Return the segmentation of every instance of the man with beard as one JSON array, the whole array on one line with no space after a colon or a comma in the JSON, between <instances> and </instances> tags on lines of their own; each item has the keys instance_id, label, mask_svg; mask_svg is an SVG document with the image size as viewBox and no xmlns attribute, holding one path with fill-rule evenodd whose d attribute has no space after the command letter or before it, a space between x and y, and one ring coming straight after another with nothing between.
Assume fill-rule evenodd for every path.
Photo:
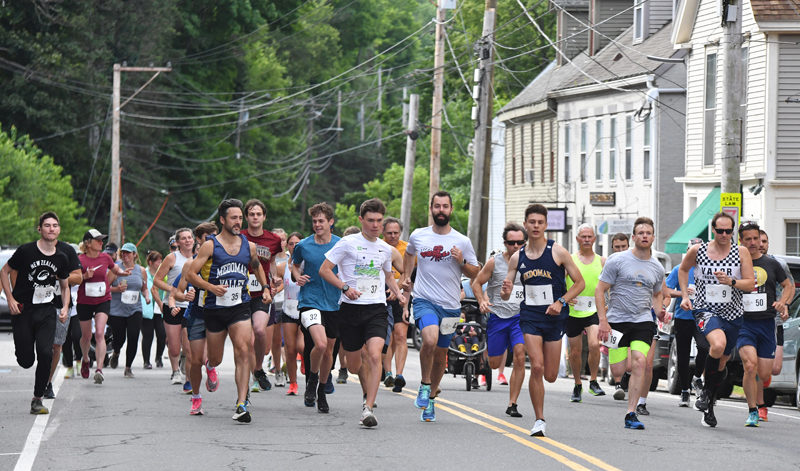
<instances>
[{"instance_id":1,"label":"man with beard","mask_svg":"<svg viewBox=\"0 0 800 471\"><path fill-rule=\"evenodd\" d=\"M247 291L248 267L255 271L258 282L263 286L267 286L267 280L257 254L255 244L248 241L241 233L243 218L242 201L227 198L220 203L218 210L222 231L218 236L211 236L202 244L188 274L188 282L202 292L198 305L203 308L207 334L206 339L209 366L216 367L221 363L227 334L229 334L234 348L235 380L237 387L237 403L233 419L244 424L252 420L247 408L248 381L250 373L249 362L252 352L252 329L250 319L249 295ZM268 304L271 300L269 290L263 290L262 300Z\"/></svg>"},{"instance_id":2,"label":"man with beard","mask_svg":"<svg viewBox=\"0 0 800 471\"><path fill-rule=\"evenodd\" d=\"M480 270L475 252L469 239L451 227L449 221L453 208L451 195L445 191L438 191L431 198L430 209L435 225L415 230L410 236L404 257L403 287L406 291L411 285L411 276L416 258L417 272L413 288L413 308L416 326L421 333L423 343L420 351L421 383L415 403L416 408L422 409L421 420L425 422L435 422L434 398L445 369L445 355L460 315L461 273L473 279Z\"/></svg>"}]
</instances>

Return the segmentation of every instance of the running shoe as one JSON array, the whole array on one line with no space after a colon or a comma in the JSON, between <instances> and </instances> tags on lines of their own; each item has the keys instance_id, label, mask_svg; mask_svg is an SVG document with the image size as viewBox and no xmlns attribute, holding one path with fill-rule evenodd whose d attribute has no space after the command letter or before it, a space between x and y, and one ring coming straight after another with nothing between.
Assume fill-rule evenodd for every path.
<instances>
[{"instance_id":1,"label":"running shoe","mask_svg":"<svg viewBox=\"0 0 800 471\"><path fill-rule=\"evenodd\" d=\"M426 422L436 422L435 411L435 401L429 398L427 406L422 412L421 415L421 421Z\"/></svg>"},{"instance_id":2,"label":"running shoe","mask_svg":"<svg viewBox=\"0 0 800 471\"><path fill-rule=\"evenodd\" d=\"M700 423L704 426L714 428L717 424L717 420L713 410L713 406L709 405L706 411L704 411L703 416Z\"/></svg>"},{"instance_id":3,"label":"running shoe","mask_svg":"<svg viewBox=\"0 0 800 471\"><path fill-rule=\"evenodd\" d=\"M90 371L89 362L87 361L82 361L80 367L81 377L85 379L89 378Z\"/></svg>"},{"instance_id":4,"label":"running shoe","mask_svg":"<svg viewBox=\"0 0 800 471\"><path fill-rule=\"evenodd\" d=\"M430 385L420 385L417 396L415 400L415 407L421 409L425 409L428 407L430 400L430 391L431 393Z\"/></svg>"},{"instance_id":5,"label":"running shoe","mask_svg":"<svg viewBox=\"0 0 800 471\"><path fill-rule=\"evenodd\" d=\"M232 419L237 421L241 423L251 423L251 417L244 403L238 403L235 410L234 415L233 413Z\"/></svg>"},{"instance_id":6,"label":"running shoe","mask_svg":"<svg viewBox=\"0 0 800 471\"><path fill-rule=\"evenodd\" d=\"M183 385L183 390L184 394L191 394L192 392L192 387L190 381L186 381Z\"/></svg>"},{"instance_id":7,"label":"running shoe","mask_svg":"<svg viewBox=\"0 0 800 471\"><path fill-rule=\"evenodd\" d=\"M191 406L190 415L203 415L204 413L203 409L202 408L202 400L201 396L196 398L192 398L191 401Z\"/></svg>"},{"instance_id":8,"label":"running shoe","mask_svg":"<svg viewBox=\"0 0 800 471\"><path fill-rule=\"evenodd\" d=\"M485 387L487 383L486 384L486 380L485 375L479 375L479 379L480 385Z\"/></svg>"},{"instance_id":9,"label":"running shoe","mask_svg":"<svg viewBox=\"0 0 800 471\"><path fill-rule=\"evenodd\" d=\"M151 363L147 362L145 362L142 369L149 370L153 369L153 367Z\"/></svg>"},{"instance_id":10,"label":"running shoe","mask_svg":"<svg viewBox=\"0 0 800 471\"><path fill-rule=\"evenodd\" d=\"M546 427L546 423L544 419L537 419L533 427L530 431L530 436L545 437Z\"/></svg>"},{"instance_id":11,"label":"running shoe","mask_svg":"<svg viewBox=\"0 0 800 471\"><path fill-rule=\"evenodd\" d=\"M522 414L518 412L517 405L516 403L512 403L506 410L506 414L512 417L522 417Z\"/></svg>"},{"instance_id":12,"label":"running shoe","mask_svg":"<svg viewBox=\"0 0 800 471\"><path fill-rule=\"evenodd\" d=\"M69 379L74 377L75 375L75 371L73 367L68 367L66 370L64 377L65 379Z\"/></svg>"},{"instance_id":13,"label":"running shoe","mask_svg":"<svg viewBox=\"0 0 800 471\"><path fill-rule=\"evenodd\" d=\"M290 382L286 394L288 396L294 396L298 394L298 386L297 382Z\"/></svg>"},{"instance_id":14,"label":"running shoe","mask_svg":"<svg viewBox=\"0 0 800 471\"><path fill-rule=\"evenodd\" d=\"M699 377L693 377L692 381L691 382L691 389L692 389L695 396L699 396L702 392L703 388L703 382L701 378Z\"/></svg>"},{"instance_id":15,"label":"running shoe","mask_svg":"<svg viewBox=\"0 0 800 471\"><path fill-rule=\"evenodd\" d=\"M175 385L182 384L183 382L180 371L176 370L172 372L171 379L171 384Z\"/></svg>"},{"instance_id":16,"label":"running shoe","mask_svg":"<svg viewBox=\"0 0 800 471\"><path fill-rule=\"evenodd\" d=\"M601 388L596 380L594 381L590 381L589 390L590 394L594 395L595 396L603 396L605 395L605 391Z\"/></svg>"},{"instance_id":17,"label":"running shoe","mask_svg":"<svg viewBox=\"0 0 800 471\"><path fill-rule=\"evenodd\" d=\"M93 379L94 379L95 384L102 384L104 380L104 378L103 374L101 370L97 369L95 372Z\"/></svg>"},{"instance_id":18,"label":"running shoe","mask_svg":"<svg viewBox=\"0 0 800 471\"><path fill-rule=\"evenodd\" d=\"M111 356L109 361L109 365L112 369L116 369L118 367L119 359L119 353L115 352L113 352Z\"/></svg>"},{"instance_id":19,"label":"running shoe","mask_svg":"<svg viewBox=\"0 0 800 471\"><path fill-rule=\"evenodd\" d=\"M314 407L316 400L316 395L318 384L318 374L312 373L310 372L307 378L306 388L304 395L304 405L307 407Z\"/></svg>"},{"instance_id":20,"label":"running shoe","mask_svg":"<svg viewBox=\"0 0 800 471\"><path fill-rule=\"evenodd\" d=\"M258 383L258 385L262 391L269 391L272 387L272 386L268 379L266 374L263 369L255 370L253 374ZM252 391L255 392L257 391Z\"/></svg>"},{"instance_id":21,"label":"running shoe","mask_svg":"<svg viewBox=\"0 0 800 471\"><path fill-rule=\"evenodd\" d=\"M699 411L707 411L709 403L708 398L707 392L704 388L700 394L695 401L694 408Z\"/></svg>"},{"instance_id":22,"label":"running shoe","mask_svg":"<svg viewBox=\"0 0 800 471\"><path fill-rule=\"evenodd\" d=\"M327 414L329 411L329 406L327 402L326 395L326 385L320 384L317 389L317 396L316 400L317 404L318 412Z\"/></svg>"},{"instance_id":23,"label":"running shoe","mask_svg":"<svg viewBox=\"0 0 800 471\"><path fill-rule=\"evenodd\" d=\"M690 398L690 394L689 391L682 391L681 393L681 397L680 401L678 405L680 407L689 407Z\"/></svg>"},{"instance_id":24,"label":"running shoe","mask_svg":"<svg viewBox=\"0 0 800 471\"><path fill-rule=\"evenodd\" d=\"M759 406L758 411L759 420L764 422L768 422L768 408L766 407L760 407Z\"/></svg>"},{"instance_id":25,"label":"running shoe","mask_svg":"<svg viewBox=\"0 0 800 471\"><path fill-rule=\"evenodd\" d=\"M392 391L398 393L402 392L403 388L406 384L406 382L403 376L399 374L395 377L395 382Z\"/></svg>"},{"instance_id":26,"label":"running shoe","mask_svg":"<svg viewBox=\"0 0 800 471\"><path fill-rule=\"evenodd\" d=\"M132 379L135 378L131 368L130 367L126 367L124 371L124 377Z\"/></svg>"},{"instance_id":27,"label":"running shoe","mask_svg":"<svg viewBox=\"0 0 800 471\"><path fill-rule=\"evenodd\" d=\"M329 371L327 382L326 380L324 392L327 394L333 394L335 391L335 389L332 377L332 373L330 372Z\"/></svg>"},{"instance_id":28,"label":"running shoe","mask_svg":"<svg viewBox=\"0 0 800 471\"><path fill-rule=\"evenodd\" d=\"M745 422L745 427L758 427L759 425L759 418L758 411L753 411L749 413L748 417Z\"/></svg>"},{"instance_id":29,"label":"running shoe","mask_svg":"<svg viewBox=\"0 0 800 471\"><path fill-rule=\"evenodd\" d=\"M337 384L346 384L347 382L348 376L348 372L346 368L340 368L338 371Z\"/></svg>"},{"instance_id":30,"label":"running shoe","mask_svg":"<svg viewBox=\"0 0 800 471\"><path fill-rule=\"evenodd\" d=\"M206 372L207 374L206 387L209 392L214 392L218 389L219 383L219 379L218 374L215 367L210 367L206 361Z\"/></svg>"},{"instance_id":31,"label":"running shoe","mask_svg":"<svg viewBox=\"0 0 800 471\"><path fill-rule=\"evenodd\" d=\"M30 414L37 415L49 414L49 409L43 405L41 398L33 398L31 402Z\"/></svg>"},{"instance_id":32,"label":"running shoe","mask_svg":"<svg viewBox=\"0 0 800 471\"><path fill-rule=\"evenodd\" d=\"M278 371L274 376L274 385L277 387L285 387L285 383L286 383L284 374L280 371Z\"/></svg>"},{"instance_id":33,"label":"running shoe","mask_svg":"<svg viewBox=\"0 0 800 471\"><path fill-rule=\"evenodd\" d=\"M613 395L613 398L620 401L625 400L625 392L621 385L622 384L617 383L615 387L615 391Z\"/></svg>"},{"instance_id":34,"label":"running shoe","mask_svg":"<svg viewBox=\"0 0 800 471\"><path fill-rule=\"evenodd\" d=\"M261 390L257 380L255 377L251 377L251 383L249 391L252 392L260 392Z\"/></svg>"},{"instance_id":35,"label":"running shoe","mask_svg":"<svg viewBox=\"0 0 800 471\"><path fill-rule=\"evenodd\" d=\"M501 374L498 374L498 383L501 385L508 385L508 382L506 378L503 373L499 373Z\"/></svg>"},{"instance_id":36,"label":"running shoe","mask_svg":"<svg viewBox=\"0 0 800 471\"><path fill-rule=\"evenodd\" d=\"M472 378L471 387L473 389L479 389L480 387L477 376Z\"/></svg>"},{"instance_id":37,"label":"running shoe","mask_svg":"<svg viewBox=\"0 0 800 471\"><path fill-rule=\"evenodd\" d=\"M161 358L159 358L155 360L156 368L163 368L163 362Z\"/></svg>"},{"instance_id":38,"label":"running shoe","mask_svg":"<svg viewBox=\"0 0 800 471\"><path fill-rule=\"evenodd\" d=\"M573 402L581 402L582 398L581 399L582 393L582 385L575 385L573 389L573 390L570 401Z\"/></svg>"},{"instance_id":39,"label":"running shoe","mask_svg":"<svg viewBox=\"0 0 800 471\"><path fill-rule=\"evenodd\" d=\"M386 377L383 383L387 387L393 387L394 385L395 379L390 371L386 373Z\"/></svg>"},{"instance_id":40,"label":"running shoe","mask_svg":"<svg viewBox=\"0 0 800 471\"><path fill-rule=\"evenodd\" d=\"M645 429L644 423L640 422L635 412L630 412L626 414L624 424L625 422L625 428L628 429L642 430Z\"/></svg>"},{"instance_id":41,"label":"running shoe","mask_svg":"<svg viewBox=\"0 0 800 471\"><path fill-rule=\"evenodd\" d=\"M52 382L48 382L48 383L45 389L43 397L45 399L55 399L55 394L53 390Z\"/></svg>"},{"instance_id":42,"label":"running shoe","mask_svg":"<svg viewBox=\"0 0 800 471\"><path fill-rule=\"evenodd\" d=\"M367 427L373 427L377 426L377 421L373 413L372 409L371 409L365 405L362 409L362 412L360 420L360 425Z\"/></svg>"},{"instance_id":43,"label":"running shoe","mask_svg":"<svg viewBox=\"0 0 800 471\"><path fill-rule=\"evenodd\" d=\"M639 415L645 416L649 416L650 414L646 407L646 404L638 404L636 408L636 413Z\"/></svg>"}]
</instances>

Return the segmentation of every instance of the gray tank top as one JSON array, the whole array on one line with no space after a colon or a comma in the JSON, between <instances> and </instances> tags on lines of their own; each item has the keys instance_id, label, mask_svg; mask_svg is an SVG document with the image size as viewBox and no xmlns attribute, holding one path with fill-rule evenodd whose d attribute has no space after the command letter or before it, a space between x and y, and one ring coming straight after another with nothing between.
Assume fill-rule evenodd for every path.
<instances>
[{"instance_id":1,"label":"gray tank top","mask_svg":"<svg viewBox=\"0 0 800 471\"><path fill-rule=\"evenodd\" d=\"M500 295L503 281L506 277L508 272L508 263L501 252L494 256L494 269L488 282L486 291L491 304L491 312L501 318L510 318L520 313L520 303L523 299L522 298L523 289L520 280L519 270L516 273L514 289L508 301L503 301Z\"/></svg>"},{"instance_id":2,"label":"gray tank top","mask_svg":"<svg viewBox=\"0 0 800 471\"><path fill-rule=\"evenodd\" d=\"M142 272L142 267L136 263L133 268L131 274L127 276L120 276L115 279L111 286L115 287L120 285L124 280L127 284L126 290L122 293L116 292L111 292L111 302L109 315L117 317L130 317L137 312L142 312L141 290L143 285ZM116 263L123 271L125 268L121 262Z\"/></svg>"},{"instance_id":3,"label":"gray tank top","mask_svg":"<svg viewBox=\"0 0 800 471\"><path fill-rule=\"evenodd\" d=\"M175 281L181 273L182 270L185 263L190 260L181 254L180 250L174 251L175 258L175 262L173 266L167 274L167 284L171 287L173 286ZM176 301L175 305L180 308L187 308L189 303L185 301L183 302ZM165 293L165 297L163 301L167 303L168 299L169 293Z\"/></svg>"}]
</instances>

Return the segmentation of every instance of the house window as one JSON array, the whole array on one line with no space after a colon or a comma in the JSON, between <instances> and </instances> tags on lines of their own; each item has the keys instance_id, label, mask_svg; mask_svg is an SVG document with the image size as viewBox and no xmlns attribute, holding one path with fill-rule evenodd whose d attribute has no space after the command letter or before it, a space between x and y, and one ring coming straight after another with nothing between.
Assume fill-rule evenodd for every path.
<instances>
[{"instance_id":1,"label":"house window","mask_svg":"<svg viewBox=\"0 0 800 471\"><path fill-rule=\"evenodd\" d=\"M740 162L744 162L746 151L747 123L748 93L748 71L749 47L742 47L742 67L743 91L741 106L741 131Z\"/></svg>"},{"instance_id":2,"label":"house window","mask_svg":"<svg viewBox=\"0 0 800 471\"><path fill-rule=\"evenodd\" d=\"M520 167L521 183L527 183L526 178L524 160L525 162L524 150L525 152L525 127L520 125L520 140L519 157Z\"/></svg>"},{"instance_id":3,"label":"house window","mask_svg":"<svg viewBox=\"0 0 800 471\"><path fill-rule=\"evenodd\" d=\"M553 150L555 141L556 141L554 133L555 125L554 127L555 122L551 121L549 124L549 131L550 137L549 141L550 161L550 182L553 183L555 182L555 154Z\"/></svg>"},{"instance_id":4,"label":"house window","mask_svg":"<svg viewBox=\"0 0 800 471\"><path fill-rule=\"evenodd\" d=\"M800 222L786 222L786 244L785 255L800 256Z\"/></svg>"},{"instance_id":5,"label":"house window","mask_svg":"<svg viewBox=\"0 0 800 471\"><path fill-rule=\"evenodd\" d=\"M716 53L707 53L706 60L704 101L703 156L703 165L710 166L714 165L714 154L716 115L716 92L717 58Z\"/></svg>"},{"instance_id":6,"label":"house window","mask_svg":"<svg viewBox=\"0 0 800 471\"><path fill-rule=\"evenodd\" d=\"M596 122L596 133L595 156L595 180L600 181L602 180L602 122L599 118Z\"/></svg>"},{"instance_id":7,"label":"house window","mask_svg":"<svg viewBox=\"0 0 800 471\"><path fill-rule=\"evenodd\" d=\"M580 166L580 182L585 184L586 180L586 169L587 159L586 155L587 147L587 126L586 122L581 122L581 141Z\"/></svg>"},{"instance_id":8,"label":"house window","mask_svg":"<svg viewBox=\"0 0 800 471\"><path fill-rule=\"evenodd\" d=\"M617 150L617 146L616 125L617 121L616 118L611 118L610 122L609 147L609 179L613 182L616 178L616 168Z\"/></svg>"},{"instance_id":9,"label":"house window","mask_svg":"<svg viewBox=\"0 0 800 471\"><path fill-rule=\"evenodd\" d=\"M541 121L539 129L540 141L540 183L544 183L545 179L545 147L544 130L545 126L544 121Z\"/></svg>"},{"instance_id":10,"label":"house window","mask_svg":"<svg viewBox=\"0 0 800 471\"><path fill-rule=\"evenodd\" d=\"M634 0L634 35L633 37L634 41L642 41L643 39L645 27L644 14L644 0Z\"/></svg>"},{"instance_id":11,"label":"house window","mask_svg":"<svg viewBox=\"0 0 800 471\"><path fill-rule=\"evenodd\" d=\"M570 155L569 157L570 149L570 128L568 123L564 129L564 168L565 182L569 183L571 179L570 172Z\"/></svg>"},{"instance_id":12,"label":"house window","mask_svg":"<svg viewBox=\"0 0 800 471\"><path fill-rule=\"evenodd\" d=\"M651 116L648 116L644 122L644 136L643 159L643 178L648 181L651 177Z\"/></svg>"},{"instance_id":13,"label":"house window","mask_svg":"<svg viewBox=\"0 0 800 471\"><path fill-rule=\"evenodd\" d=\"M626 117L625 145L625 180L632 180L633 167L632 150L632 119L630 115Z\"/></svg>"},{"instance_id":14,"label":"house window","mask_svg":"<svg viewBox=\"0 0 800 471\"><path fill-rule=\"evenodd\" d=\"M516 127L511 127L511 155L512 185L516 185Z\"/></svg>"}]
</instances>

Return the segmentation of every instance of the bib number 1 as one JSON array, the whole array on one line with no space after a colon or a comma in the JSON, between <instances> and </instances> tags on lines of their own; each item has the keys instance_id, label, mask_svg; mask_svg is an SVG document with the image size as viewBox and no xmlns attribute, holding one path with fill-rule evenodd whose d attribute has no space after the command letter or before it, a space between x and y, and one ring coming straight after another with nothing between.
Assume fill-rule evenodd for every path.
<instances>
[{"instance_id":1,"label":"bib number 1","mask_svg":"<svg viewBox=\"0 0 800 471\"><path fill-rule=\"evenodd\" d=\"M525 285L525 304L529 306L548 306L554 302L553 296L552 285Z\"/></svg>"}]
</instances>

